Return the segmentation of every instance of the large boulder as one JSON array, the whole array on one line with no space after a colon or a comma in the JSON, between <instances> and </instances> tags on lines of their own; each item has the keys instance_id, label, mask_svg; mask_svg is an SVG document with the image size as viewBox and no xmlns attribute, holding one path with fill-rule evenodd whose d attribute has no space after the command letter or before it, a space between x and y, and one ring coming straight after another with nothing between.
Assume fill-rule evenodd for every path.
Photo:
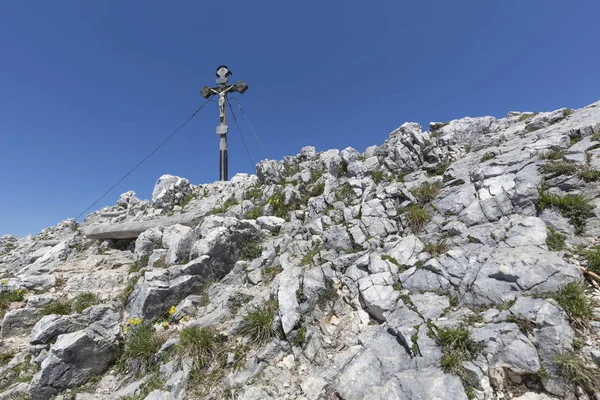
<instances>
[{"instance_id":1,"label":"large boulder","mask_svg":"<svg viewBox=\"0 0 600 400\"><path fill-rule=\"evenodd\" d=\"M59 336L56 342L50 349L50 353L41 364L41 370L33 377L30 387L31 400L48 400L55 394L65 389L79 386L86 383L91 377L105 372L109 365L118 355L120 351L117 337L112 330L107 330L97 323L83 330Z\"/></svg>"},{"instance_id":2,"label":"large boulder","mask_svg":"<svg viewBox=\"0 0 600 400\"><path fill-rule=\"evenodd\" d=\"M155 185L152 195L152 203L155 208L160 208L169 209L182 202L185 196L192 193L192 187L190 183L187 179L167 174L165 174L158 179Z\"/></svg>"}]
</instances>

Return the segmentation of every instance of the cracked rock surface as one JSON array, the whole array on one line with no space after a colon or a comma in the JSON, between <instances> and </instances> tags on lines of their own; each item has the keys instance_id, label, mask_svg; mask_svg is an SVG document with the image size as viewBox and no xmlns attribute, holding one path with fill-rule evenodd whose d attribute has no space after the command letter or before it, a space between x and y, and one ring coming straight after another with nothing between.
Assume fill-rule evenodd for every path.
<instances>
[{"instance_id":1,"label":"cracked rock surface","mask_svg":"<svg viewBox=\"0 0 600 400\"><path fill-rule=\"evenodd\" d=\"M255 175L239 174L227 182L194 185L184 178L164 174L156 183L151 200L139 200L133 191L122 194L116 204L91 213L81 225L71 219L27 237L0 236L1 310L0 399L280 399L378 399L585 400L599 398L598 385L572 379L556 356L574 356L591 376L600 378L599 306L582 322L558 293L568 287L583 288L582 297L594 300L600 296L585 271L594 269L586 255L598 246L600 218L600 101L578 110L561 109L537 114L512 112L506 118L465 118L444 123L431 123L428 131L415 123L404 123L383 142L360 152L351 148L320 152L305 146L298 155L258 162ZM144 332L147 341L133 351L133 341Z\"/></svg>"}]
</instances>

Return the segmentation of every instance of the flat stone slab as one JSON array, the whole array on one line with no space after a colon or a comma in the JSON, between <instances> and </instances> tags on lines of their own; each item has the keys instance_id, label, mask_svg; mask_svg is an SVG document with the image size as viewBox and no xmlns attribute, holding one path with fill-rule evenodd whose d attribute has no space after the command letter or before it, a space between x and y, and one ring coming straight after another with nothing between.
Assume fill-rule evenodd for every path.
<instances>
[{"instance_id":1,"label":"flat stone slab","mask_svg":"<svg viewBox=\"0 0 600 400\"><path fill-rule=\"evenodd\" d=\"M98 224L81 227L83 234L90 238L103 240L110 239L132 239L137 238L140 234L148 229L161 226L165 227L177 224L188 226L195 226L208 214L208 210L201 208L181 214L144 221L136 221L113 224Z\"/></svg>"}]
</instances>

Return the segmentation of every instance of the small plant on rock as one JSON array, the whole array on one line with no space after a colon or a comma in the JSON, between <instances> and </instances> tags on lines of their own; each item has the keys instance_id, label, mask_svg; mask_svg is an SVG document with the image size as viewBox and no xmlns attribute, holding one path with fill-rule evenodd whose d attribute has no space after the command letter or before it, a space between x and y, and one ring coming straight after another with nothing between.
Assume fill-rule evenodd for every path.
<instances>
[{"instance_id":1,"label":"small plant on rock","mask_svg":"<svg viewBox=\"0 0 600 400\"><path fill-rule=\"evenodd\" d=\"M136 318L133 323L129 328L126 334L126 338L122 355L118 363L122 370L133 370L140 374L144 374L153 370L156 365L155 355L166 340L164 336L158 333L153 326L149 324L138 323Z\"/></svg>"},{"instance_id":2,"label":"small plant on rock","mask_svg":"<svg viewBox=\"0 0 600 400\"><path fill-rule=\"evenodd\" d=\"M592 394L600 390L600 370L589 366L585 359L574 352L567 352L554 357L552 361L558 367L561 372L573 385L582 387L588 393Z\"/></svg>"},{"instance_id":3,"label":"small plant on rock","mask_svg":"<svg viewBox=\"0 0 600 400\"><path fill-rule=\"evenodd\" d=\"M335 194L338 201L346 202L349 200L353 199L356 195L351 185L347 182L345 183L339 187Z\"/></svg>"},{"instance_id":4,"label":"small plant on rock","mask_svg":"<svg viewBox=\"0 0 600 400\"><path fill-rule=\"evenodd\" d=\"M317 303L322 310L324 310L326 306L337 299L338 295L333 280L329 279L325 279L325 287L319 294L318 298Z\"/></svg>"},{"instance_id":5,"label":"small plant on rock","mask_svg":"<svg viewBox=\"0 0 600 400\"><path fill-rule=\"evenodd\" d=\"M445 253L450 249L447 239L443 238L436 241L438 242L432 243L426 243L424 246L424 251L425 251L435 257Z\"/></svg>"},{"instance_id":6,"label":"small plant on rock","mask_svg":"<svg viewBox=\"0 0 600 400\"><path fill-rule=\"evenodd\" d=\"M584 167L583 167L579 170L578 175L581 179L587 183L600 181L600 171L590 167L586 166Z\"/></svg>"},{"instance_id":7,"label":"small plant on rock","mask_svg":"<svg viewBox=\"0 0 600 400\"><path fill-rule=\"evenodd\" d=\"M594 315L594 303L586 294L582 285L576 282L570 282L555 292L549 293L543 296L553 298L563 308L572 324L581 327L585 327L589 325L589 321L593 319Z\"/></svg>"},{"instance_id":8,"label":"small plant on rock","mask_svg":"<svg viewBox=\"0 0 600 400\"><path fill-rule=\"evenodd\" d=\"M271 299L261 306L254 306L249 309L247 314L244 318L244 322L245 324L241 331L244 335L248 336L253 343L259 346L265 344L273 338L279 336L278 332L274 327L274 316L279 306L275 300Z\"/></svg>"},{"instance_id":9,"label":"small plant on rock","mask_svg":"<svg viewBox=\"0 0 600 400\"><path fill-rule=\"evenodd\" d=\"M195 368L203 369L209 366L216 357L219 351L222 342L226 341L226 338L219 334L211 327L185 327L180 332L180 340L176 348L176 352L182 357L189 357L193 359Z\"/></svg>"},{"instance_id":10,"label":"small plant on rock","mask_svg":"<svg viewBox=\"0 0 600 400\"><path fill-rule=\"evenodd\" d=\"M560 251L564 249L565 245L565 236L551 227L548 227L547 232L546 243L549 249L553 251Z\"/></svg>"},{"instance_id":11,"label":"small plant on rock","mask_svg":"<svg viewBox=\"0 0 600 400\"><path fill-rule=\"evenodd\" d=\"M272 282L275 277L276 276L283 271L281 265L271 265L273 266L264 267L262 270L262 274L263 282Z\"/></svg>"},{"instance_id":12,"label":"small plant on rock","mask_svg":"<svg viewBox=\"0 0 600 400\"><path fill-rule=\"evenodd\" d=\"M427 224L431 219L431 212L424 207L416 205L410 205L406 210L406 222L409 228L416 234L422 231Z\"/></svg>"},{"instance_id":13,"label":"small plant on rock","mask_svg":"<svg viewBox=\"0 0 600 400\"><path fill-rule=\"evenodd\" d=\"M320 242L315 244L313 248L305 255L303 257L301 260L301 265L309 265L313 263L313 260L316 255L318 255L322 248L322 246Z\"/></svg>"},{"instance_id":14,"label":"small plant on rock","mask_svg":"<svg viewBox=\"0 0 600 400\"><path fill-rule=\"evenodd\" d=\"M425 204L429 203L435 199L439 194L443 186L442 182L438 180L434 182L425 182L417 187L411 189L410 191L416 199L420 204Z\"/></svg>"},{"instance_id":15,"label":"small plant on rock","mask_svg":"<svg viewBox=\"0 0 600 400\"><path fill-rule=\"evenodd\" d=\"M450 163L439 163L436 167L428 171L427 174L429 176L439 176L443 175L448 167L449 167Z\"/></svg>"},{"instance_id":16,"label":"small plant on rock","mask_svg":"<svg viewBox=\"0 0 600 400\"><path fill-rule=\"evenodd\" d=\"M263 216L263 212L262 207L255 207L245 213L244 216L245 219L256 219L262 216Z\"/></svg>"},{"instance_id":17,"label":"small plant on rock","mask_svg":"<svg viewBox=\"0 0 600 400\"><path fill-rule=\"evenodd\" d=\"M71 313L71 305L68 300L64 299L56 299L41 308L41 315L49 315L53 314L62 315L67 315Z\"/></svg>"},{"instance_id":18,"label":"small plant on rock","mask_svg":"<svg viewBox=\"0 0 600 400\"><path fill-rule=\"evenodd\" d=\"M564 161L553 161L543 165L540 169L540 171L545 174L549 174L557 176L564 175L569 175L574 174L577 170L577 166Z\"/></svg>"},{"instance_id":19,"label":"small plant on rock","mask_svg":"<svg viewBox=\"0 0 600 400\"><path fill-rule=\"evenodd\" d=\"M547 152L541 154L540 157L542 159L550 160L554 161L561 160L566 153L566 151L562 149L558 150L551 150Z\"/></svg>"},{"instance_id":20,"label":"small plant on rock","mask_svg":"<svg viewBox=\"0 0 600 400\"><path fill-rule=\"evenodd\" d=\"M569 194L562 196L555 195L540 187L539 192L538 210L542 210L549 207L557 208L564 217L568 218L575 229L575 234L580 234L583 232L586 222L586 220L594 216L593 209L594 209L594 205L590 203L589 199L580 194Z\"/></svg>"},{"instance_id":21,"label":"small plant on rock","mask_svg":"<svg viewBox=\"0 0 600 400\"><path fill-rule=\"evenodd\" d=\"M496 157L496 153L492 152L487 152L481 157L480 162L485 162L490 160Z\"/></svg>"},{"instance_id":22,"label":"small plant on rock","mask_svg":"<svg viewBox=\"0 0 600 400\"><path fill-rule=\"evenodd\" d=\"M371 171L371 177L376 185L383 181L384 175L385 175L383 170L379 169L375 169Z\"/></svg>"},{"instance_id":23,"label":"small plant on rock","mask_svg":"<svg viewBox=\"0 0 600 400\"><path fill-rule=\"evenodd\" d=\"M521 115L518 120L520 121L518 122L523 122L528 120L538 114L536 113L525 113Z\"/></svg>"},{"instance_id":24,"label":"small plant on rock","mask_svg":"<svg viewBox=\"0 0 600 400\"><path fill-rule=\"evenodd\" d=\"M444 328L438 329L435 339L436 343L441 347L442 355L440 362L441 367L444 372L457 375L461 380L469 398L473 398L473 387L477 384L468 373L463 365L464 362L472 360L484 348L483 344L475 342L470 336L470 330L462 326L455 328Z\"/></svg>"},{"instance_id":25,"label":"small plant on rock","mask_svg":"<svg viewBox=\"0 0 600 400\"><path fill-rule=\"evenodd\" d=\"M583 254L587 262L587 268L591 271L595 273L600 275L600 246L596 246L588 250L583 250Z\"/></svg>"},{"instance_id":26,"label":"small plant on rock","mask_svg":"<svg viewBox=\"0 0 600 400\"><path fill-rule=\"evenodd\" d=\"M262 252L262 247L259 241L255 240L247 240L242 243L241 250L241 258L244 260L252 260L261 256Z\"/></svg>"},{"instance_id":27,"label":"small plant on rock","mask_svg":"<svg viewBox=\"0 0 600 400\"><path fill-rule=\"evenodd\" d=\"M535 324L528 319L522 316L523 315L517 315L511 314L507 317L506 321L508 322L515 323L519 328L522 333L527 334L533 334L535 326Z\"/></svg>"},{"instance_id":28,"label":"small plant on rock","mask_svg":"<svg viewBox=\"0 0 600 400\"><path fill-rule=\"evenodd\" d=\"M72 302L72 307L73 311L79 313L83 312L87 308L100 303L100 299L98 298L96 294L89 292L84 292L75 297Z\"/></svg>"}]
</instances>

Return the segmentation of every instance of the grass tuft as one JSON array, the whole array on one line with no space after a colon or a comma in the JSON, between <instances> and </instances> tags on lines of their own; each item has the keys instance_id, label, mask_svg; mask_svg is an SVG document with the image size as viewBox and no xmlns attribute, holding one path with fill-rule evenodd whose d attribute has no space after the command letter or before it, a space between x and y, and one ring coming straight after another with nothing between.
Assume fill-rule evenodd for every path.
<instances>
[{"instance_id":1,"label":"grass tuft","mask_svg":"<svg viewBox=\"0 0 600 400\"><path fill-rule=\"evenodd\" d=\"M570 282L559 289L558 291L545 294L541 297L547 297L552 298L563 308L572 324L583 328L588 326L590 320L594 318L594 303L586 294L582 285L576 282Z\"/></svg>"},{"instance_id":2,"label":"grass tuft","mask_svg":"<svg viewBox=\"0 0 600 400\"><path fill-rule=\"evenodd\" d=\"M216 357L219 352L220 344L224 341L224 337L216 332L214 328L210 327L185 327L180 332L180 340L176 348L176 352L182 357L189 357L193 359L195 368L203 369L209 366Z\"/></svg>"},{"instance_id":3,"label":"grass tuft","mask_svg":"<svg viewBox=\"0 0 600 400\"><path fill-rule=\"evenodd\" d=\"M69 301L65 299L56 299L41 308L42 315L49 315L53 314L64 315L69 315L71 312L71 305Z\"/></svg>"},{"instance_id":4,"label":"grass tuft","mask_svg":"<svg viewBox=\"0 0 600 400\"><path fill-rule=\"evenodd\" d=\"M270 266L264 267L262 270L262 277L264 282L271 282L277 275L283 271L281 265L272 265Z\"/></svg>"},{"instance_id":5,"label":"grass tuft","mask_svg":"<svg viewBox=\"0 0 600 400\"><path fill-rule=\"evenodd\" d=\"M440 361L440 366L445 373L449 373L457 375L461 380L469 399L474 397L473 389L478 383L473 381L462 364L467 361L471 361L484 348L483 344L475 342L470 336L470 330L463 326L455 328L444 328L438 329L435 339L436 343L441 347L442 353L442 357Z\"/></svg>"},{"instance_id":6,"label":"grass tuft","mask_svg":"<svg viewBox=\"0 0 600 400\"><path fill-rule=\"evenodd\" d=\"M439 194L443 186L442 182L438 180L432 183L428 182L425 182L417 187L411 189L410 191L416 199L418 203L423 204L429 203L435 199Z\"/></svg>"},{"instance_id":7,"label":"grass tuft","mask_svg":"<svg viewBox=\"0 0 600 400\"><path fill-rule=\"evenodd\" d=\"M242 243L241 250L241 258L244 260L252 260L261 256L262 252L262 246L258 240L247 240Z\"/></svg>"},{"instance_id":8,"label":"grass tuft","mask_svg":"<svg viewBox=\"0 0 600 400\"><path fill-rule=\"evenodd\" d=\"M562 196L555 195L542 188L539 191L538 211L550 207L557 208L564 217L568 218L575 229L575 234L581 234L585 228L586 220L594 216L593 210L595 206L584 196L580 194L569 194Z\"/></svg>"},{"instance_id":9,"label":"grass tuft","mask_svg":"<svg viewBox=\"0 0 600 400\"><path fill-rule=\"evenodd\" d=\"M371 171L371 177L375 184L378 184L383 181L383 179L385 175L383 170L379 169L374 169L376 170Z\"/></svg>"},{"instance_id":10,"label":"grass tuft","mask_svg":"<svg viewBox=\"0 0 600 400\"><path fill-rule=\"evenodd\" d=\"M562 251L565 247L565 236L551 227L548 227L547 232L546 243L549 249L553 251Z\"/></svg>"},{"instance_id":11,"label":"grass tuft","mask_svg":"<svg viewBox=\"0 0 600 400\"><path fill-rule=\"evenodd\" d=\"M432 218L430 211L424 207L416 205L409 205L406 210L406 222L408 226L414 234L421 232L427 224Z\"/></svg>"},{"instance_id":12,"label":"grass tuft","mask_svg":"<svg viewBox=\"0 0 600 400\"><path fill-rule=\"evenodd\" d=\"M487 152L481 157L480 162L485 162L490 160L496 157L496 153L492 152Z\"/></svg>"},{"instance_id":13,"label":"grass tuft","mask_svg":"<svg viewBox=\"0 0 600 400\"><path fill-rule=\"evenodd\" d=\"M541 154L540 157L542 159L554 161L561 160L566 153L566 151L562 149L558 150L551 150L547 152Z\"/></svg>"},{"instance_id":14,"label":"grass tuft","mask_svg":"<svg viewBox=\"0 0 600 400\"><path fill-rule=\"evenodd\" d=\"M595 273L600 275L600 246L596 246L592 248L583 252L583 254L587 262L587 268L591 271Z\"/></svg>"},{"instance_id":15,"label":"grass tuft","mask_svg":"<svg viewBox=\"0 0 600 400\"><path fill-rule=\"evenodd\" d=\"M278 332L274 329L275 312L276 313L278 309L278 305L276 301L271 299L261 306L252 306L244 318L245 325L240 332L245 335L256 345L260 346L267 343L273 338L279 336Z\"/></svg>"},{"instance_id":16,"label":"grass tuft","mask_svg":"<svg viewBox=\"0 0 600 400\"><path fill-rule=\"evenodd\" d=\"M156 365L155 355L166 340L166 338L158 333L152 325L148 324L132 325L126 335L126 339L123 352L119 361L119 363L124 370L133 370L141 374L144 374L154 369Z\"/></svg>"},{"instance_id":17,"label":"grass tuft","mask_svg":"<svg viewBox=\"0 0 600 400\"><path fill-rule=\"evenodd\" d=\"M561 372L573 385L582 387L588 393L592 394L600 390L600 369L589 367L587 361L573 351L555 356L552 361L558 367Z\"/></svg>"},{"instance_id":18,"label":"grass tuft","mask_svg":"<svg viewBox=\"0 0 600 400\"><path fill-rule=\"evenodd\" d=\"M543 165L540 169L540 171L545 174L549 174L558 176L561 175L571 175L575 173L578 169L576 165L563 161L553 161Z\"/></svg>"},{"instance_id":19,"label":"grass tuft","mask_svg":"<svg viewBox=\"0 0 600 400\"><path fill-rule=\"evenodd\" d=\"M424 247L424 251L428 252L430 254L435 257L445 253L450 249L447 239L438 239L438 241L434 243L426 243Z\"/></svg>"},{"instance_id":20,"label":"grass tuft","mask_svg":"<svg viewBox=\"0 0 600 400\"><path fill-rule=\"evenodd\" d=\"M89 307L96 305L100 303L100 299L98 298L96 294L89 292L84 292L75 297L72 302L72 308L74 312L80 313Z\"/></svg>"}]
</instances>

